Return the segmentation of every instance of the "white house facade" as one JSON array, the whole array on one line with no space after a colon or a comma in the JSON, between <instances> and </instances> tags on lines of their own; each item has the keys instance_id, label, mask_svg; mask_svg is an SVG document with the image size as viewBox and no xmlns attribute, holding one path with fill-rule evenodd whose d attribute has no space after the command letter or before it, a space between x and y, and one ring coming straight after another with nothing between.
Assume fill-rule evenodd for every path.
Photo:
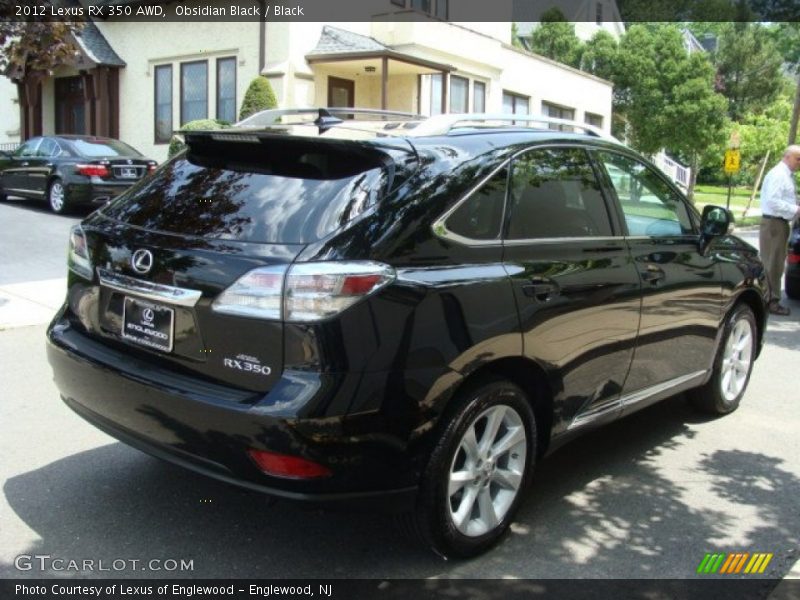
<instances>
[{"instance_id":1,"label":"white house facade","mask_svg":"<svg viewBox=\"0 0 800 600\"><path fill-rule=\"evenodd\" d=\"M23 138L38 134L85 133L116 136L159 161L166 159L170 134L184 123L201 117L236 121L246 88L259 73L270 80L280 107L356 106L430 115L445 112L491 112L544 114L586 122L610 132L612 85L606 81L511 46L511 22L457 22L457 13L444 20L431 13L430 18L403 19L400 11L397 20L324 24L300 22L162 22L95 22L76 37L79 59L48 77L30 78L20 84ZM397 7L395 0L386 0L387 6Z\"/></svg>"},{"instance_id":2,"label":"white house facade","mask_svg":"<svg viewBox=\"0 0 800 600\"><path fill-rule=\"evenodd\" d=\"M17 94L17 87L8 79L4 77L0 77L0 150L5 146L10 147L14 144L20 142L19 112L19 108Z\"/></svg>"}]
</instances>

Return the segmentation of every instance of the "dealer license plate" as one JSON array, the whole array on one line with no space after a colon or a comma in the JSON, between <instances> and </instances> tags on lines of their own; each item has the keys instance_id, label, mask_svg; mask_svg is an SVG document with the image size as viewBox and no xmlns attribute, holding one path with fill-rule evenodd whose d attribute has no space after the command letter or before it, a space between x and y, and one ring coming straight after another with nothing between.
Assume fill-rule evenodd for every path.
<instances>
[{"instance_id":1,"label":"dealer license plate","mask_svg":"<svg viewBox=\"0 0 800 600\"><path fill-rule=\"evenodd\" d=\"M125 297L123 309L123 322L122 337L132 342L167 352L172 352L174 332L174 309L167 307L161 306L137 299Z\"/></svg>"}]
</instances>

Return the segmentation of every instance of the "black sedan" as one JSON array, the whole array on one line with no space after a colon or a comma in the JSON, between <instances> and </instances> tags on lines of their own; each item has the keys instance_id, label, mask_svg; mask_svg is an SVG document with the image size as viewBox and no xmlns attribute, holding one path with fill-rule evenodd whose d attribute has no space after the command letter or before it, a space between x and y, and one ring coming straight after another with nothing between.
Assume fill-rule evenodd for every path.
<instances>
[{"instance_id":1,"label":"black sedan","mask_svg":"<svg viewBox=\"0 0 800 600\"><path fill-rule=\"evenodd\" d=\"M785 274L785 290L788 297L795 300L800 300L800 222L795 222L794 226L790 235L786 269Z\"/></svg>"},{"instance_id":2,"label":"black sedan","mask_svg":"<svg viewBox=\"0 0 800 600\"><path fill-rule=\"evenodd\" d=\"M62 213L77 205L104 204L156 168L157 162L147 158L130 146L118 140L93 136L62 135L32 138L21 145L12 153L0 152L0 201L11 195L37 199L45 199L54 213Z\"/></svg>"}]
</instances>

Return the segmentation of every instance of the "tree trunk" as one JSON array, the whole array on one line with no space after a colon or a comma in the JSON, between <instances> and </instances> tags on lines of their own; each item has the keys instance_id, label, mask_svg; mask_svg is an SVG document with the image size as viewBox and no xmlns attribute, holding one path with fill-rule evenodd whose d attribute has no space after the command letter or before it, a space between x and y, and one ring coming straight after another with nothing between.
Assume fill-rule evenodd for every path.
<instances>
[{"instance_id":1,"label":"tree trunk","mask_svg":"<svg viewBox=\"0 0 800 600\"><path fill-rule=\"evenodd\" d=\"M798 119L800 116L800 73L798 76L798 82L792 116L789 134L788 144L791 145L795 143L797 135L798 123Z\"/></svg>"}]
</instances>

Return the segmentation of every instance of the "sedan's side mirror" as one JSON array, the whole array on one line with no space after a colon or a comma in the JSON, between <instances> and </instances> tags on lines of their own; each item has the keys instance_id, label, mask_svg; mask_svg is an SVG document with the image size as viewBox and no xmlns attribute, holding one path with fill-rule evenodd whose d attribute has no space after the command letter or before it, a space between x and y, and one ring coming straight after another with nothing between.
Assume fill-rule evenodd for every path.
<instances>
[{"instance_id":1,"label":"sedan's side mirror","mask_svg":"<svg viewBox=\"0 0 800 600\"><path fill-rule=\"evenodd\" d=\"M711 239L728 233L733 222L732 214L725 208L712 205L708 205L703 208L701 224L701 240L700 238L701 249L705 249Z\"/></svg>"}]
</instances>

